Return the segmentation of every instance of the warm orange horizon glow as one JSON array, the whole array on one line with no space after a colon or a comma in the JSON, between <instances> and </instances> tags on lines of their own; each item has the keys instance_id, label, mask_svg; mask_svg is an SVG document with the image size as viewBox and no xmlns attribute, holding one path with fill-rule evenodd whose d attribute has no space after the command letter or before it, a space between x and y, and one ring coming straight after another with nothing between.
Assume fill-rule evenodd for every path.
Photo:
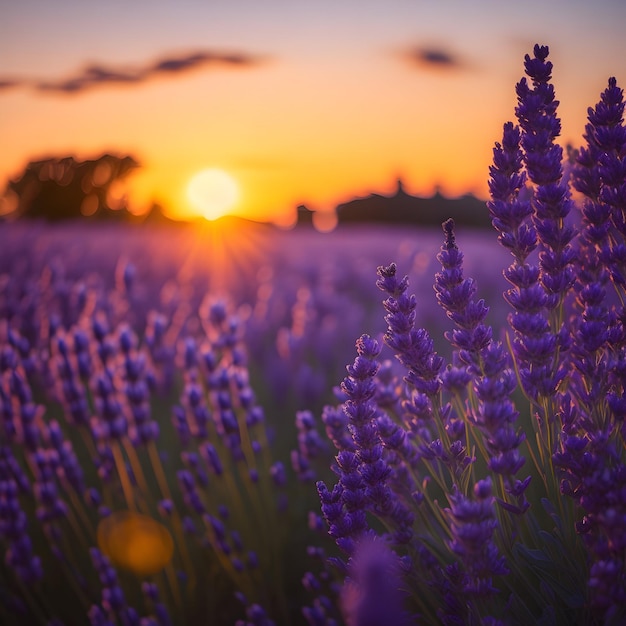
<instances>
[{"instance_id":1,"label":"warm orange horizon glow","mask_svg":"<svg viewBox=\"0 0 626 626\"><path fill-rule=\"evenodd\" d=\"M494 141L500 141L503 123L514 117L514 84L501 84L495 92L486 77L466 76L451 82L440 76L427 76L415 85L406 79L410 75L403 66L395 67L388 61L384 76L396 86L393 95L357 71L349 90L342 86L343 76L329 71L325 80L330 99L306 111L294 93L281 96L261 87L264 81L294 82L297 75L283 67L268 72L280 76L251 76L237 83L231 75L214 77L216 92L231 91L229 99L218 97L210 114L203 105L203 85L199 78L188 78L186 88L186 126L179 125L180 133L164 134L155 131L168 123L163 110L151 108L151 102L174 103L179 96L179 86L166 83L147 86L136 92L120 90L64 101L26 98L24 94L8 94L3 97L13 101L31 130L26 136L18 125L7 128L4 135L14 150L0 153L0 173L14 178L29 160L48 155L74 154L79 158L92 158L105 151L134 156L141 164L125 181L124 192L132 213L143 214L156 202L171 219L186 220L199 214L188 198L189 179L209 163L215 163L237 181L241 197L225 212L258 221L273 221L286 227L294 221L296 207L301 203L316 211L329 212L338 204L371 193L393 193L400 177L409 193L429 197L437 189L451 198L471 192L486 200L488 173ZM563 102L563 143L580 144L587 110L579 93L576 101ZM228 110L226 101L246 102L246 84L262 94L253 109ZM104 145L94 123L105 109L114 132ZM141 113L141 125L132 125L125 108ZM492 90L491 107L484 106L485 93ZM46 122L46 110L53 110L53 124ZM457 98L457 90L465 94L462 101ZM584 96L592 100L590 89Z\"/></svg>"}]
</instances>

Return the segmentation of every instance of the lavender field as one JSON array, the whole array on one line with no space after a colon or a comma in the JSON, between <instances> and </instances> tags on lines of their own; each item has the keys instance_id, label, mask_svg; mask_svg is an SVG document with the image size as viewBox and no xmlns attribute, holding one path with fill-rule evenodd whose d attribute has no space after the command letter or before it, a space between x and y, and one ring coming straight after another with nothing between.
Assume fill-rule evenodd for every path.
<instances>
[{"instance_id":1,"label":"lavender field","mask_svg":"<svg viewBox=\"0 0 626 626\"><path fill-rule=\"evenodd\" d=\"M0 618L1 624L238 624L382 625L424 624L623 624L626 619L626 466L625 427L626 142L622 93L613 79L590 114L587 134L574 162L564 167L547 49L537 46L524 65L528 77L518 84L517 126L507 122L495 148L490 175L492 232L456 230L450 220L437 231L363 226L322 234L302 228L287 232L260 226L227 233L213 226L166 229L80 224L7 223L0 225Z\"/></svg>"},{"instance_id":2,"label":"lavender field","mask_svg":"<svg viewBox=\"0 0 626 626\"><path fill-rule=\"evenodd\" d=\"M238 588L250 574L219 562L214 549L241 561L268 548L268 537L254 537L259 515L268 516L282 543L257 568L292 566L300 589L288 595L303 596L302 578L308 570L307 543L320 543L320 537L307 529L309 511L320 513L314 479L327 475L333 459L332 445L299 412L309 411L317 422L324 405L336 402L333 392L353 357L355 341L363 330L381 338L385 328L382 295L375 285L377 263L396 260L407 269L421 301L417 322L440 329L434 336L445 351L445 316L437 305L432 285L442 232L423 232L367 226L323 234L307 229L288 232L260 227L215 238L215 228L174 230L76 224L53 226L41 223L4 224L1 239L4 444L12 442L42 456L40 472L52 471L47 488L53 492L41 528L24 528L58 544L59 551L79 531L86 541L82 554L63 555L67 568L83 571L90 548L103 544L97 528L119 511L136 511L149 516L175 537L186 524L204 526L203 538L186 539L190 552L198 540L206 554L194 573L197 598L178 598L191 613L220 609L230 573ZM490 273L506 261L506 253L490 245L491 233L469 231L465 236L467 265L482 284L485 297L500 300L504 279ZM169 493L186 488L187 480L209 491L183 504L177 521L160 508ZM47 604L70 581L44 579L40 593L41 613L55 610ZM207 453L225 455L226 470L238 476L212 488L220 478ZM247 424L250 450L243 450L243 439L232 450L231 436L241 440L241 422L234 422L229 433L225 412ZM282 581L249 590L250 600L264 601ZM20 458L30 469L32 461L5 446L3 460L11 466ZM32 600L10 584L5 591L18 604ZM137 573L121 554L108 553L124 570ZM145 471L154 482L144 494L138 477ZM258 511L255 490L261 489L269 511ZM218 539L212 524L224 528L223 547L209 544ZM307 457L309 445L319 446L314 469ZM232 532L241 535L241 548L231 555ZM133 493L126 494L122 480L127 471ZM218 592L198 592L210 579ZM104 441L118 440L118 458ZM177 563L187 578L189 563ZM59 615L71 622L60 602ZM161 574L165 588L172 582ZM286 607L288 614L301 607Z\"/></svg>"}]
</instances>

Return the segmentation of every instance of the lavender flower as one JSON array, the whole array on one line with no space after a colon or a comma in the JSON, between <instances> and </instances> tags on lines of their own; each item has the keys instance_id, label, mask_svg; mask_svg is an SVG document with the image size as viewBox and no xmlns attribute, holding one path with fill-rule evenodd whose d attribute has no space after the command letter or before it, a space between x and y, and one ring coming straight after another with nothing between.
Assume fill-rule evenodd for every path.
<instances>
[{"instance_id":1,"label":"lavender flower","mask_svg":"<svg viewBox=\"0 0 626 626\"><path fill-rule=\"evenodd\" d=\"M510 397L517 385L508 354L501 343L492 340L492 328L483 324L488 310L483 300L474 301L476 288L472 279L463 278L462 255L455 242L453 221L449 219L443 226L447 238L438 256L443 270L435 276L435 289L439 303L458 327L445 335L458 353L460 362L466 365L468 375L474 379L474 391L477 401L474 409L468 410L468 419L482 432L484 444L489 455L488 464L492 471L508 477L509 485L512 478L523 465L524 459L519 452L519 447L525 437L514 429L518 414ZM530 505L517 493L518 502L516 506L502 502L510 510L523 513Z\"/></svg>"},{"instance_id":2,"label":"lavender flower","mask_svg":"<svg viewBox=\"0 0 626 626\"><path fill-rule=\"evenodd\" d=\"M390 624L401 626L413 623L408 612L403 606L407 594L403 589L403 566L399 557L380 539L366 536L360 541L354 554L348 564L349 577L344 585L341 596L342 609L347 626L383 626Z\"/></svg>"},{"instance_id":3,"label":"lavender flower","mask_svg":"<svg viewBox=\"0 0 626 626\"><path fill-rule=\"evenodd\" d=\"M333 468L339 477L339 483L330 493L322 482L318 483L318 491L323 503L322 511L330 527L329 533L348 555L352 554L354 547L367 527L365 511L371 511L390 522L394 527L393 535L396 541L409 542L411 535L412 515L404 502L396 497L387 483L394 470L386 461L377 425L378 408L374 400L376 386L373 380L379 366L376 358L380 351L379 343L367 335L362 335L357 342L357 356L352 365L348 366L348 375L342 383L342 389L347 397L343 409L348 418L348 427L353 443L353 449L341 449L336 457L337 465Z\"/></svg>"},{"instance_id":4,"label":"lavender flower","mask_svg":"<svg viewBox=\"0 0 626 626\"><path fill-rule=\"evenodd\" d=\"M414 386L420 395L423 394L427 399L425 409L428 416L430 399L438 393L441 385L440 375L444 360L433 351L433 343L425 329L414 329L416 301L415 295L407 295L408 277L398 280L396 276L396 265L392 263L386 267L379 267L377 286L389 296L383 304L388 313L384 320L389 324L385 339L386 343L397 352L398 358L408 371L407 382Z\"/></svg>"},{"instance_id":5,"label":"lavender flower","mask_svg":"<svg viewBox=\"0 0 626 626\"><path fill-rule=\"evenodd\" d=\"M84 356L85 352L80 339L74 341L74 348L73 355L68 339L58 332L52 345L57 348L52 360L56 362L58 376L57 380L61 388L59 394L67 409L68 416L71 422L76 425L88 424L90 416L87 399L84 387L81 381L81 376L89 372L87 360Z\"/></svg>"},{"instance_id":6,"label":"lavender flower","mask_svg":"<svg viewBox=\"0 0 626 626\"><path fill-rule=\"evenodd\" d=\"M149 390L153 377L147 366L146 355L137 349L138 340L131 328L125 325L118 329L119 342L121 355L121 375L124 395L130 409L130 417L129 436L134 446L144 445L158 438L159 428L158 423L154 421L151 415L149 400Z\"/></svg>"},{"instance_id":7,"label":"lavender flower","mask_svg":"<svg viewBox=\"0 0 626 626\"><path fill-rule=\"evenodd\" d=\"M456 492L450 495L451 508L446 510L451 520L451 529L453 538L450 543L450 549L462 559L467 576L463 591L469 594L479 596L490 595L498 591L492 585L491 577L508 573L503 557L498 554L498 550L492 538L497 527L494 505L495 500L492 494L491 480L488 478L476 483L474 487L474 499L470 499Z\"/></svg>"},{"instance_id":8,"label":"lavender flower","mask_svg":"<svg viewBox=\"0 0 626 626\"><path fill-rule=\"evenodd\" d=\"M566 329L559 320L560 314L553 314L551 327L546 314L562 306L564 295L573 283L573 249L570 244L574 232L563 223L569 212L570 202L562 174L562 149L553 141L560 134L560 122L555 113L558 106L550 80L552 64L546 61L548 47L535 46L534 59L526 55L525 66L533 87L523 78L516 87L519 102L516 112L522 131L510 124L505 125L502 145L496 144L490 183L492 199L488 204L501 243L513 253L515 261L505 272L505 276L514 287L506 293L506 298L515 311L509 321L515 332L514 351L525 392L534 400L552 395L567 371L559 362L558 353L569 346ZM523 163L526 167L528 177L536 187L530 203L520 198L526 178L521 169ZM528 263L527 259L538 243L541 249L539 268Z\"/></svg>"},{"instance_id":9,"label":"lavender flower","mask_svg":"<svg viewBox=\"0 0 626 626\"><path fill-rule=\"evenodd\" d=\"M31 584L41 579L43 575L41 560L34 552L31 538L28 532L28 522L26 514L21 507L19 500L19 490L18 485L13 478L6 475L0 481L0 536L7 547L5 555L5 561L8 567L14 571L19 580L26 584Z\"/></svg>"},{"instance_id":10,"label":"lavender flower","mask_svg":"<svg viewBox=\"0 0 626 626\"><path fill-rule=\"evenodd\" d=\"M134 624L138 624L139 620L136 616L135 610L127 605L123 590L119 585L118 578L115 571L107 557L102 554L98 549L92 548L90 551L92 562L97 572L102 586L101 601L101 607L108 619L114 623L117 617L121 619L123 623ZM99 610L95 609L93 614L99 616L95 619L102 619L103 616Z\"/></svg>"},{"instance_id":11,"label":"lavender flower","mask_svg":"<svg viewBox=\"0 0 626 626\"><path fill-rule=\"evenodd\" d=\"M315 420L313 414L309 411L300 411L296 413L296 426L298 430L298 449L292 451L291 457L292 461L292 465L296 473L303 482L311 481L315 479L315 471L311 464L327 450L327 443L320 436L316 429Z\"/></svg>"},{"instance_id":12,"label":"lavender flower","mask_svg":"<svg viewBox=\"0 0 626 626\"><path fill-rule=\"evenodd\" d=\"M589 123L586 128L587 147L581 150L575 171L575 185L586 197L583 206L583 227L580 244L577 304L581 314L575 326L576 339L572 353L572 397L568 396L567 417L564 421L559 450L554 454L554 461L560 472L562 491L576 500L586 515L576 525L593 560L589 576L592 602L608 620L619 614L626 595L622 539L616 525L626 511L619 495L623 489L626 464L618 450L623 447L624 426L622 405L624 394L624 331L606 292L610 274L617 293L623 292L624 281L618 261L622 236L619 232L623 220L618 200L622 182L614 175L619 171L626 134L623 124L623 96L614 79L610 81L595 109L589 109ZM614 216L609 223L607 215Z\"/></svg>"}]
</instances>

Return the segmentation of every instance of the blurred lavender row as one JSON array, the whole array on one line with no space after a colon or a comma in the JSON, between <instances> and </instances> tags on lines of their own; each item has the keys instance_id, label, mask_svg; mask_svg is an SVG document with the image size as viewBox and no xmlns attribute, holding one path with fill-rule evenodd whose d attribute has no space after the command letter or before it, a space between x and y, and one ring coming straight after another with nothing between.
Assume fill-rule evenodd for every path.
<instances>
[{"instance_id":1,"label":"blurred lavender row","mask_svg":"<svg viewBox=\"0 0 626 626\"><path fill-rule=\"evenodd\" d=\"M96 230L85 224L58 226L41 223L14 223L1 226L2 317L34 350L49 349L46 343L59 327L67 331L78 324L89 327L89 316L104 317L112 331L122 322L129 324L147 348L155 332L159 337L160 347L150 347L152 359L162 364L164 377L173 366L178 343L185 337L201 337L203 332L198 315L205 297L226 299L242 319L250 366L266 372L274 400L297 386L293 402L303 408L332 387L343 374L344 365L351 357L354 341L362 329L374 334L385 330L378 306L381 300L373 280L378 264L394 260L410 270L416 289L425 296L418 312L418 324L429 327L442 321L431 296L439 232L373 227L350 228L323 235L307 230L287 232L263 229L225 235L228 241L215 244L210 227L204 233L181 227L178 231L125 229L119 226L99 226ZM467 263L484 297L493 302L495 319L505 281L491 269L503 266L505 254L493 246L490 233L471 231L462 235Z\"/></svg>"},{"instance_id":2,"label":"blurred lavender row","mask_svg":"<svg viewBox=\"0 0 626 626\"><path fill-rule=\"evenodd\" d=\"M19 222L3 225L0 231L2 378L2 538L5 557L0 581L7 623L22 623L33 616L40 623L77 623L78 614L94 623L197 623L221 613L220 624L238 618L262 624L267 610L280 623L301 622L307 576L307 543L320 541L306 529L309 510L317 510L316 493L297 490L301 480L317 476L297 447L306 445L303 422L295 423L295 414L303 409L319 412L340 380L360 329L381 334L385 326L373 277L380 258L401 259L424 290L421 322L428 325L437 316L432 288L437 240L432 233L364 228L322 235L311 231L257 230L216 236L209 226L203 233L185 227L175 231ZM484 263L486 232L467 235L477 274L485 273L485 296L497 291ZM330 447L321 442L319 466L331 467Z\"/></svg>"}]
</instances>

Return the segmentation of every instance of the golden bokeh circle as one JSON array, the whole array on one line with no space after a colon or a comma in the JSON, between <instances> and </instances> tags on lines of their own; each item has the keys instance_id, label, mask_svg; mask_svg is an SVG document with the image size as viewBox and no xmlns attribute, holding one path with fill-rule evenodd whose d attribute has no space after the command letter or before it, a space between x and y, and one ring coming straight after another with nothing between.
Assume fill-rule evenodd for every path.
<instances>
[{"instance_id":1,"label":"golden bokeh circle","mask_svg":"<svg viewBox=\"0 0 626 626\"><path fill-rule=\"evenodd\" d=\"M174 546L171 535L165 526L147 516L129 511L121 511L113 513L100 521L97 531L97 537L98 545L102 553L108 557L114 565L142 576L153 574L162 570L172 558Z\"/></svg>"}]
</instances>

